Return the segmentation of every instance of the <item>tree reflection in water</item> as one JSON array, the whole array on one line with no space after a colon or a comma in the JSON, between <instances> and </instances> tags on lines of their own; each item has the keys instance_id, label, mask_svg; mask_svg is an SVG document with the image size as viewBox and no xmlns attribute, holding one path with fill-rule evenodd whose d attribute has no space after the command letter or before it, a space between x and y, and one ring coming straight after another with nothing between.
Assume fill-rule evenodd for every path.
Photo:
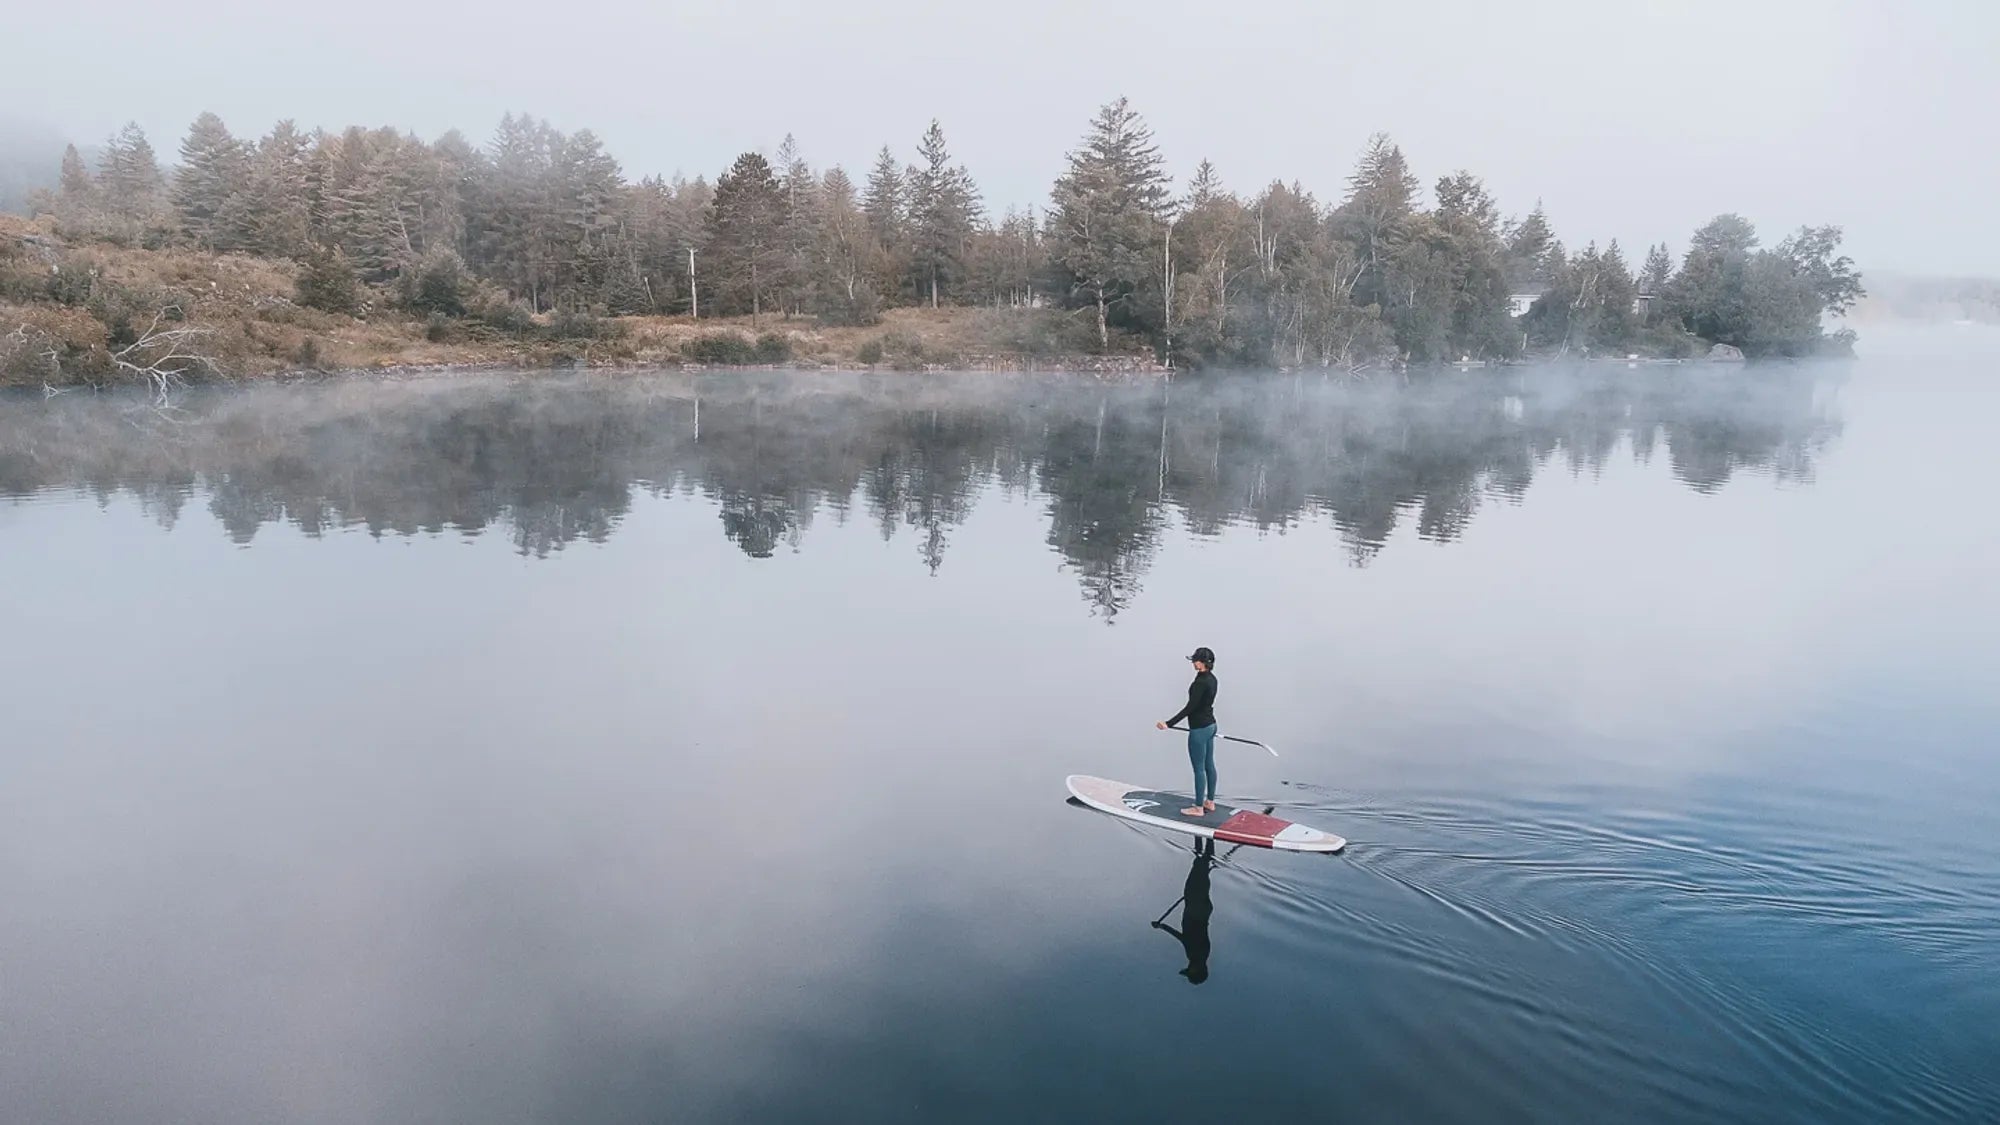
<instances>
[{"instance_id":1,"label":"tree reflection in water","mask_svg":"<svg viewBox=\"0 0 2000 1125\"><path fill-rule=\"evenodd\" d=\"M472 375L412 381L362 379L198 393L174 422L117 395L8 400L0 411L0 496L64 489L133 497L167 527L198 497L235 541L248 543L264 524L287 520L308 536L357 525L378 536L499 529L532 558L613 535L637 492L702 494L719 508L723 535L755 559L805 547L815 514L826 508L844 520L858 504L888 539L910 527L931 574L945 565L953 533L986 489L1031 496L1045 507L1048 539L1077 579L1092 612L1110 620L1135 597L1169 519L1203 535L1237 523L1269 529L1327 520L1339 531L1353 565L1366 565L1406 518L1427 541L1454 540L1489 501L1517 501L1542 469L1595 473L1620 456L1650 461L1664 448L1672 476L1697 492L1713 492L1744 469L1802 482L1840 425L1817 390L1833 374L1805 367L1708 372L1705 368L1451 373L1351 383L1278 375L1125 384L1052 377L715 374Z\"/></svg>"}]
</instances>

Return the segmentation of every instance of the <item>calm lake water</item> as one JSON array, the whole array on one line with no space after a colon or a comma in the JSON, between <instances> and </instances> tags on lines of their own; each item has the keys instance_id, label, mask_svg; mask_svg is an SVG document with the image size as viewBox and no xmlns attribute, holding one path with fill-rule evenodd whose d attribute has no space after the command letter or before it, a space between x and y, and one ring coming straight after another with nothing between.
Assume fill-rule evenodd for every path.
<instances>
[{"instance_id":1,"label":"calm lake water","mask_svg":"<svg viewBox=\"0 0 2000 1125\"><path fill-rule=\"evenodd\" d=\"M0 1117L25 1122L1206 1121L1974 1121L2000 1116L2000 517L2000 344L1971 331L1882 336L1860 362L1834 367L1473 372L1341 385L1283 376L1128 386L1049 378L543 374L270 387L189 397L168 415L115 395L0 400ZM1222 796L1348 836L1337 857L1221 849L1212 868L1182 838L1067 803L1067 773L1186 788L1182 739L1151 728L1181 703L1193 646L1217 649L1222 729L1279 748L1218 747ZM1176 935L1208 914L1203 981Z\"/></svg>"}]
</instances>

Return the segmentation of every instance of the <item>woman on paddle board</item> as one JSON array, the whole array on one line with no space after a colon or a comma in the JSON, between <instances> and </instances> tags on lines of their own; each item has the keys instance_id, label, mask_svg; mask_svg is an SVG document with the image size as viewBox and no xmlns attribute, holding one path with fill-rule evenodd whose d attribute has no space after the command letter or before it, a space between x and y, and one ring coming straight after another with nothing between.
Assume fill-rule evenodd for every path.
<instances>
[{"instance_id":1,"label":"woman on paddle board","mask_svg":"<svg viewBox=\"0 0 2000 1125\"><path fill-rule=\"evenodd\" d=\"M1214 745L1217 729L1213 706L1217 693L1218 683L1212 671L1215 660L1212 650L1205 646L1197 648L1189 658L1196 674L1189 688L1187 705L1170 719L1156 725L1163 731L1185 719L1188 730L1188 752L1194 775L1194 804L1179 811L1186 817L1199 817L1215 810L1216 772L1214 762Z\"/></svg>"}]
</instances>

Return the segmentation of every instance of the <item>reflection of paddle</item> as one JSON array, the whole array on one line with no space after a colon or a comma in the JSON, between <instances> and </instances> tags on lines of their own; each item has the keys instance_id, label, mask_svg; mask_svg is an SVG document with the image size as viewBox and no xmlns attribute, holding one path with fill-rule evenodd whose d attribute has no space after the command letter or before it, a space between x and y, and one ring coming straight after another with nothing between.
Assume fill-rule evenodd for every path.
<instances>
[{"instance_id":1,"label":"reflection of paddle","mask_svg":"<svg viewBox=\"0 0 2000 1125\"><path fill-rule=\"evenodd\" d=\"M1225 741L1241 743L1260 747L1274 756L1278 756L1277 751L1268 744L1254 740L1232 736L1218 734L1217 737ZM1168 729L1180 731L1185 731L1189 728L1178 725L1172 725Z\"/></svg>"}]
</instances>

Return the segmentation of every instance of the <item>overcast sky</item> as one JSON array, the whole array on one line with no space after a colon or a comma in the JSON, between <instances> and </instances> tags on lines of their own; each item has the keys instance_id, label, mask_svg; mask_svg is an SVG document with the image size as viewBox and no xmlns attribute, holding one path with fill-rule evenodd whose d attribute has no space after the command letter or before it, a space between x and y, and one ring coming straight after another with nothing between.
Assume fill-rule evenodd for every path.
<instances>
[{"instance_id":1,"label":"overcast sky","mask_svg":"<svg viewBox=\"0 0 2000 1125\"><path fill-rule=\"evenodd\" d=\"M1567 244L1618 237L1636 260L1647 243L1666 239L1679 253L1694 225L1725 209L1749 216L1771 243L1801 223L1841 223L1862 269L2000 274L2000 146L1993 142L2000 87L2000 0L1519 0L1503 3L1014 0L1000 5L926 2L703 4L602 0L465 4L364 0L329 6L194 0L20 5L0 20L13 45L0 72L0 110L93 143L135 118L169 155L195 114L213 109L240 135L290 116L304 126L395 125L428 137L455 126L483 143L504 111L528 111L566 130L596 129L630 174L714 174L744 148L771 150L791 131L816 167L839 161L859 176L884 142L907 161L924 126L936 116L993 209L1042 204L1063 157L1099 104L1123 93L1149 120L1179 179L1205 156L1241 191L1284 177L1332 199L1371 131L1391 132L1426 183L1462 166L1483 176L1507 213L1523 213L1540 197Z\"/></svg>"}]
</instances>

